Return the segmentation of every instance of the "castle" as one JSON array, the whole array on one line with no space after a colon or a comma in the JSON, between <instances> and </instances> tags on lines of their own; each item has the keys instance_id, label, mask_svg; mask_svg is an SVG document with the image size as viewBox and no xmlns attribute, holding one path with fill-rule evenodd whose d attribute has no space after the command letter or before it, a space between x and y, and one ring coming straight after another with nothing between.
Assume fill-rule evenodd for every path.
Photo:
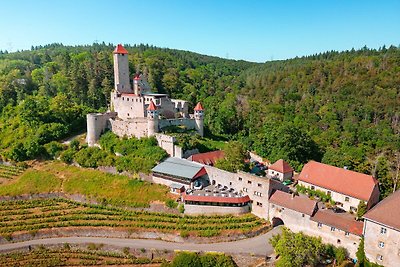
<instances>
[{"instance_id":1,"label":"castle","mask_svg":"<svg viewBox=\"0 0 400 267\"><path fill-rule=\"evenodd\" d=\"M173 126L183 127L187 129L195 129L199 135L203 136L204 130L204 110L200 102L194 107L194 114L189 114L189 106L187 101L174 99L170 99L167 94L153 93L144 75L136 74L133 78L133 86L131 86L128 57L128 51L119 43L113 52L114 68L114 79L115 87L111 94L111 104L109 110L105 113L93 113L87 114L87 142L89 146L94 146L98 141L102 133L107 129L109 129L118 136L137 137L137 138L155 136L162 147L161 142L164 141L172 145L173 140L163 135L157 133L162 132L164 127Z\"/></svg>"}]
</instances>

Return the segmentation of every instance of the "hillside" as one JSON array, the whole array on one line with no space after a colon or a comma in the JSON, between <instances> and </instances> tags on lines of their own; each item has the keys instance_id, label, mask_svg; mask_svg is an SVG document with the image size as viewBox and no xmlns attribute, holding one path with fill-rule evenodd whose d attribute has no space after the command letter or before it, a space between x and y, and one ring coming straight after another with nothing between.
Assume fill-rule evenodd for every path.
<instances>
[{"instance_id":1,"label":"hillside","mask_svg":"<svg viewBox=\"0 0 400 267\"><path fill-rule=\"evenodd\" d=\"M375 175L381 181L381 188L385 195L392 191L397 180L400 145L400 49L395 47L372 50L366 48L342 52L333 51L311 56L261 64L217 58L184 51L157 48L145 45L127 46L132 73L139 71L147 74L150 82L160 92L170 93L171 97L187 100L193 105L201 100L206 109L206 130L209 136L239 140L251 149L272 161L283 157L298 170L310 159L321 160L326 163ZM0 154L7 158L18 160L39 157L44 153L44 144L64 137L85 127L85 114L90 111L106 109L110 92L113 88L112 45L103 43L89 46L66 46L54 44L14 53L0 53Z\"/></svg>"}]
</instances>

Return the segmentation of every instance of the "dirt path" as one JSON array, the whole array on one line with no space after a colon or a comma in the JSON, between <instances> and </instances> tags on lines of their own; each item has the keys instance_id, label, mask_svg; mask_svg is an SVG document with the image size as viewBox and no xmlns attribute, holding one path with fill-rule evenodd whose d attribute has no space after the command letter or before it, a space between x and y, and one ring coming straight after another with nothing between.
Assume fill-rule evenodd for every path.
<instances>
[{"instance_id":1,"label":"dirt path","mask_svg":"<svg viewBox=\"0 0 400 267\"><path fill-rule=\"evenodd\" d=\"M22 242L12 243L0 245L0 252L2 252L38 245L50 245L66 243L77 244L84 244L89 243L113 245L119 247L127 247L137 249L145 248L146 249L169 250L207 251L208 252L220 252L234 254L249 254L261 256L271 255L273 253L273 249L268 241L271 236L280 232L280 227L277 227L265 234L252 238L229 242L203 244L186 242L181 243L150 239L135 239L115 238L93 237L63 237L40 239L26 241Z\"/></svg>"}]
</instances>

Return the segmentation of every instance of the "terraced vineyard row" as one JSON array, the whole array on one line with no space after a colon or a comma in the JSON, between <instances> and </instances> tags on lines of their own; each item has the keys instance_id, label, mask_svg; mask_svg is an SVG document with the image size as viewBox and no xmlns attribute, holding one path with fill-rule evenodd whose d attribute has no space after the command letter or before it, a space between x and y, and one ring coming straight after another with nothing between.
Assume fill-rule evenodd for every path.
<instances>
[{"instance_id":1,"label":"terraced vineyard row","mask_svg":"<svg viewBox=\"0 0 400 267\"><path fill-rule=\"evenodd\" d=\"M239 216L184 216L173 214L138 211L133 211L97 205L84 204L60 198L54 199L14 201L1 202L0 213L0 234L7 238L12 234L19 232L33 232L42 229L65 227L108 227L121 228L134 231L140 229L156 230L160 231L169 232L183 231L202 236L210 236L229 231L238 231L247 232L261 227L265 224L262 219L250 214Z\"/></svg>"},{"instance_id":2,"label":"terraced vineyard row","mask_svg":"<svg viewBox=\"0 0 400 267\"><path fill-rule=\"evenodd\" d=\"M0 178L8 179L12 179L17 176L21 174L26 169L22 167L21 167L5 165L4 164L0 164Z\"/></svg>"},{"instance_id":3,"label":"terraced vineyard row","mask_svg":"<svg viewBox=\"0 0 400 267\"><path fill-rule=\"evenodd\" d=\"M4 254L0 254L0 266L33 266L37 267L44 266L48 267L51 266L72 266L119 265L146 264L163 262L161 259L155 259L151 260L147 258L138 258L132 255L128 255L114 252L84 250L78 249L51 249L39 248L29 252L16 252Z\"/></svg>"}]
</instances>

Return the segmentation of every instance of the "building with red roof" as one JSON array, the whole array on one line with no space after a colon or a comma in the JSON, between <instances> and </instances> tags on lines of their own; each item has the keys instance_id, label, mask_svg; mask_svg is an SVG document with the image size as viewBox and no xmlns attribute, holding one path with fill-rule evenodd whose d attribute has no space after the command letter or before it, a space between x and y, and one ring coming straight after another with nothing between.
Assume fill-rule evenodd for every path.
<instances>
[{"instance_id":1,"label":"building with red roof","mask_svg":"<svg viewBox=\"0 0 400 267\"><path fill-rule=\"evenodd\" d=\"M113 54L128 54L128 51L121 45L123 44L118 44L114 51L113 50Z\"/></svg>"},{"instance_id":2,"label":"building with red roof","mask_svg":"<svg viewBox=\"0 0 400 267\"><path fill-rule=\"evenodd\" d=\"M293 176L294 171L292 167L285 161L282 159L280 159L268 167L268 176L278 179L282 181L289 179L291 179Z\"/></svg>"},{"instance_id":3,"label":"building with red roof","mask_svg":"<svg viewBox=\"0 0 400 267\"><path fill-rule=\"evenodd\" d=\"M216 151L207 152L203 153L199 153L192 155L188 158L188 160L193 161L206 165L210 166L214 166L217 160L222 159L225 157L224 152L220 150L216 150Z\"/></svg>"},{"instance_id":4,"label":"building with red roof","mask_svg":"<svg viewBox=\"0 0 400 267\"><path fill-rule=\"evenodd\" d=\"M400 235L400 191L396 191L391 195L381 201L364 215L364 227L363 231L365 242L365 253L369 260L384 266L400 266L400 249L399 245Z\"/></svg>"},{"instance_id":5,"label":"building with red roof","mask_svg":"<svg viewBox=\"0 0 400 267\"><path fill-rule=\"evenodd\" d=\"M299 185L305 186L314 190L320 190L331 196L332 200L347 211L351 211L356 212L360 201L366 202L369 209L379 201L379 194L378 181L372 176L325 164L313 161L309 161L303 168L298 178Z\"/></svg>"}]
</instances>

